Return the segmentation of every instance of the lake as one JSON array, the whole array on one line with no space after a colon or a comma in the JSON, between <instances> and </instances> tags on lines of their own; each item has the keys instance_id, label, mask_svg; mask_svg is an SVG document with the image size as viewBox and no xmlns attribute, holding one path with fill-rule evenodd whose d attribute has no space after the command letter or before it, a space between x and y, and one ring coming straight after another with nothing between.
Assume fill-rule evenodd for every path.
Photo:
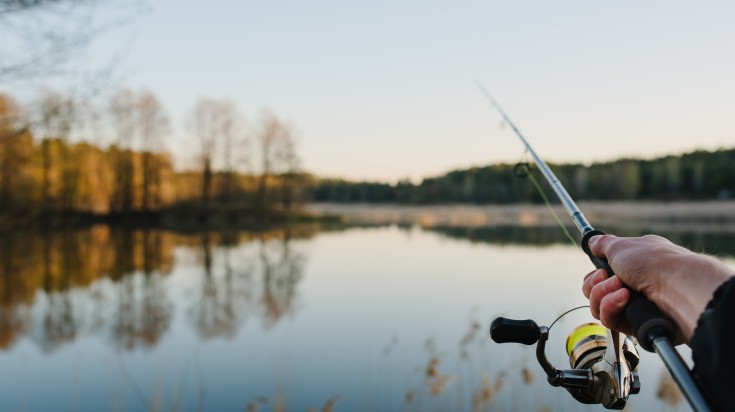
<instances>
[{"instance_id":1,"label":"lake","mask_svg":"<svg viewBox=\"0 0 735 412\"><path fill-rule=\"evenodd\" d=\"M481 410L532 411L601 410L599 406L578 405L565 390L549 387L536 360L533 346L493 343L487 333L493 317L531 318L546 326L566 310L587 303L581 292L581 279L592 267L584 254L566 240L559 229L544 227L430 227L386 225L349 226L312 224L255 232L185 233L157 230L133 230L100 226L63 232L9 234L0 241L0 361L3 410L34 411L363 411L472 411ZM641 393L629 399L629 410L689 410L656 355L641 353ZM733 265L735 234L675 231L666 234L691 248L717 253ZM547 353L557 368L568 368L564 347L567 335L576 325L593 320L585 308L562 318L551 331Z\"/></svg>"}]
</instances>

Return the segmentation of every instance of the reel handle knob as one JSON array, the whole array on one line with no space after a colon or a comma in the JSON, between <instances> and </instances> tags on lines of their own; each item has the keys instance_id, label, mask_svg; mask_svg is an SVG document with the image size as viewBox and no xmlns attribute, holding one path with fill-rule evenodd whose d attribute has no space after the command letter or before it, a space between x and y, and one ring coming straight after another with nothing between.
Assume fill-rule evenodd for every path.
<instances>
[{"instance_id":1,"label":"reel handle knob","mask_svg":"<svg viewBox=\"0 0 735 412\"><path fill-rule=\"evenodd\" d=\"M497 343L505 343L509 342L518 343L529 345L535 344L540 339L540 330L535 321L529 319L525 320L516 320L500 317L493 320L490 329L491 339Z\"/></svg>"},{"instance_id":2,"label":"reel handle knob","mask_svg":"<svg viewBox=\"0 0 735 412\"><path fill-rule=\"evenodd\" d=\"M673 324L654 303L638 292L628 288L630 291L630 298L625 310L625 317L632 329L641 347L650 352L654 352L653 343L653 337L658 336L662 336L666 337L673 342L676 335L676 330ZM598 235L604 235L604 232L597 230L593 230L584 235L582 242L582 249L588 256L597 269L606 269L609 276L615 275L607 260L594 255L590 252L588 243L591 238Z\"/></svg>"}]
</instances>

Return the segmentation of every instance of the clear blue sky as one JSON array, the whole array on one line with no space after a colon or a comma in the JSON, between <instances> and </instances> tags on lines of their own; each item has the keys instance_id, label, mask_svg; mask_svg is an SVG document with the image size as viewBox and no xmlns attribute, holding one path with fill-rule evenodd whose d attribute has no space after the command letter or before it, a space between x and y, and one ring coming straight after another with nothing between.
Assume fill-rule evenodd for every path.
<instances>
[{"instance_id":1,"label":"clear blue sky","mask_svg":"<svg viewBox=\"0 0 735 412\"><path fill-rule=\"evenodd\" d=\"M438 174L450 169L501 161L516 162L523 150L511 131L499 127L500 120L473 83L478 78L491 90L538 151L550 161L594 161L632 155L646 157L701 148L735 147L735 2L627 1L604 2L498 1L446 2L428 1L293 1L289 2L223 1L191 2L151 0L151 11L136 18L130 25L98 39L89 51L90 60L104 61L111 53L125 50L126 85L149 89L157 94L177 124L168 145L174 153L186 153L191 142L182 120L199 96L232 99L251 122L265 106L294 124L305 169L320 175L392 181Z\"/></svg>"}]
</instances>

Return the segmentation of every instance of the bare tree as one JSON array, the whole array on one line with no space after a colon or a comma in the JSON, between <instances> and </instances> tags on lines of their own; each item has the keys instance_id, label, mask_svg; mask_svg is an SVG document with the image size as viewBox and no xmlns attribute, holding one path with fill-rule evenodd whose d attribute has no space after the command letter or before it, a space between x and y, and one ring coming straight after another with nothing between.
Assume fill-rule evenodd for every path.
<instances>
[{"instance_id":1,"label":"bare tree","mask_svg":"<svg viewBox=\"0 0 735 412\"><path fill-rule=\"evenodd\" d=\"M129 21L142 10L143 0L0 0L0 36L3 40L0 50L0 82L7 83L14 81L68 73L76 58L95 37L111 28L120 26ZM115 9L113 14L106 8Z\"/></svg>"},{"instance_id":2,"label":"bare tree","mask_svg":"<svg viewBox=\"0 0 735 412\"><path fill-rule=\"evenodd\" d=\"M200 159L202 171L202 183L201 202L204 209L208 209L215 190L213 179L215 163L215 154L221 151L222 155L221 173L222 177L219 189L220 200L224 205L230 202L234 191L235 183L235 171L237 147L239 143L237 136L239 132L239 116L236 108L230 100L216 100L201 98L196 104L192 111L191 118L191 127L200 145Z\"/></svg>"},{"instance_id":3,"label":"bare tree","mask_svg":"<svg viewBox=\"0 0 735 412\"><path fill-rule=\"evenodd\" d=\"M57 206L57 202L61 200L63 207L69 207L71 201L70 196L72 182L70 182L71 168L68 157L69 143L69 138L75 123L76 113L76 106L73 100L54 91L47 90L42 93L38 108L39 112L38 128L41 139L42 173L42 185L41 190L42 208L53 209ZM58 199L56 195L61 195L62 199ZM58 191L54 189L58 186Z\"/></svg>"},{"instance_id":4,"label":"bare tree","mask_svg":"<svg viewBox=\"0 0 735 412\"><path fill-rule=\"evenodd\" d=\"M110 113L116 139L114 148L115 152L114 165L116 181L111 201L111 210L121 212L129 212L133 209L134 195L134 168L132 146L137 127L135 112L135 96L131 90L123 90L113 96L110 106Z\"/></svg>"},{"instance_id":5,"label":"bare tree","mask_svg":"<svg viewBox=\"0 0 735 412\"><path fill-rule=\"evenodd\" d=\"M209 209L212 192L213 159L218 138L217 109L218 104L212 100L204 98L200 98L197 102L192 110L191 117L193 131L200 144L200 159L202 171L201 201L202 209Z\"/></svg>"},{"instance_id":6,"label":"bare tree","mask_svg":"<svg viewBox=\"0 0 735 412\"><path fill-rule=\"evenodd\" d=\"M144 211L149 211L152 207L160 206L160 165L155 154L161 150L163 135L168 124L168 119L155 95L148 91L144 91L137 97L136 108L141 142L142 158L142 207Z\"/></svg>"},{"instance_id":7,"label":"bare tree","mask_svg":"<svg viewBox=\"0 0 735 412\"><path fill-rule=\"evenodd\" d=\"M259 146L260 163L260 175L257 186L256 195L256 210L262 212L268 208L268 185L273 170L276 145L280 137L283 132L283 128L279 120L271 112L265 112L262 117L261 128L257 136L257 142Z\"/></svg>"},{"instance_id":8,"label":"bare tree","mask_svg":"<svg viewBox=\"0 0 735 412\"><path fill-rule=\"evenodd\" d=\"M223 162L222 167L222 182L220 192L220 200L223 205L229 204L232 199L234 187L235 167L234 163L236 123L236 109L234 105L231 101L225 100L218 103L218 116L219 132L222 142L222 158Z\"/></svg>"},{"instance_id":9,"label":"bare tree","mask_svg":"<svg viewBox=\"0 0 735 412\"><path fill-rule=\"evenodd\" d=\"M287 179L289 184L294 183L299 162L290 128L270 112L265 112L261 122L261 127L257 135L257 139L259 147L260 165L260 172L256 192L256 209L261 212L268 210L272 205L273 200L270 191L271 179L277 174ZM290 208L292 201L292 190L290 189L287 197L282 199L284 206Z\"/></svg>"},{"instance_id":10,"label":"bare tree","mask_svg":"<svg viewBox=\"0 0 735 412\"><path fill-rule=\"evenodd\" d=\"M288 212L293 208L295 202L300 199L299 189L300 185L300 175L299 171L300 165L300 159L296 150L296 143L290 130L290 128L286 128L276 152L276 159L280 167L281 185L281 203L284 210Z\"/></svg>"}]
</instances>

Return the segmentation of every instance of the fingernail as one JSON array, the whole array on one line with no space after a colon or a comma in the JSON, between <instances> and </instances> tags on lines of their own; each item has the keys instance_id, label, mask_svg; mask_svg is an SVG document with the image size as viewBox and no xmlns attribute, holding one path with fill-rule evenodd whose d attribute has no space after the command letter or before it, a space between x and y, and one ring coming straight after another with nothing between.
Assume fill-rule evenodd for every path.
<instances>
[{"instance_id":1,"label":"fingernail","mask_svg":"<svg viewBox=\"0 0 735 412\"><path fill-rule=\"evenodd\" d=\"M620 306L624 303L625 299L625 289L621 289L613 293L612 300L616 305Z\"/></svg>"},{"instance_id":2,"label":"fingernail","mask_svg":"<svg viewBox=\"0 0 735 412\"><path fill-rule=\"evenodd\" d=\"M595 281L598 282L605 281L603 280L607 279L606 272L605 273L603 269L598 269L595 274Z\"/></svg>"},{"instance_id":3,"label":"fingernail","mask_svg":"<svg viewBox=\"0 0 735 412\"><path fill-rule=\"evenodd\" d=\"M598 240L599 236L592 236L588 241L588 245L591 246L595 244Z\"/></svg>"},{"instance_id":4,"label":"fingernail","mask_svg":"<svg viewBox=\"0 0 735 412\"><path fill-rule=\"evenodd\" d=\"M592 276L592 280L594 283L598 283L601 279L601 272L598 268Z\"/></svg>"}]
</instances>

